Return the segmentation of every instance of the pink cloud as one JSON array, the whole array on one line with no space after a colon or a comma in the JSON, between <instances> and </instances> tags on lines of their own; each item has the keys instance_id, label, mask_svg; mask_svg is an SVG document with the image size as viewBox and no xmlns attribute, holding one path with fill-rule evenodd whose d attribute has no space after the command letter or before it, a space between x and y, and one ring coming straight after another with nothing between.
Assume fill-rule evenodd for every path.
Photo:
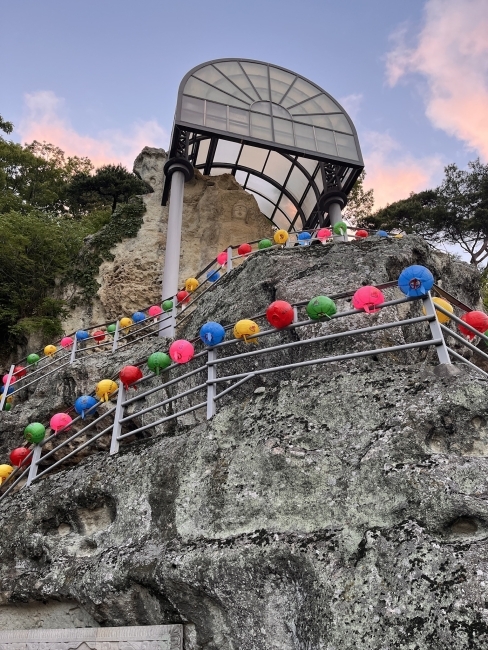
<instances>
[{"instance_id":1,"label":"pink cloud","mask_svg":"<svg viewBox=\"0 0 488 650\"><path fill-rule=\"evenodd\" d=\"M415 158L408 153L402 153L402 147L390 135L373 132L369 132L363 136L365 165L366 170L365 189L373 188L375 201L374 209L377 209L400 199L407 198L411 192L416 192L433 187L439 183L442 174L443 164L439 156L433 156L421 158Z\"/></svg>"},{"instance_id":2,"label":"pink cloud","mask_svg":"<svg viewBox=\"0 0 488 650\"><path fill-rule=\"evenodd\" d=\"M403 27L392 36L395 46L387 57L387 80L392 87L407 75L413 73L422 75L426 82L426 114L434 126L463 141L484 160L488 159L488 3L484 0L427 0L424 10L424 22L416 43L411 47L406 45L407 30Z\"/></svg>"},{"instance_id":3,"label":"pink cloud","mask_svg":"<svg viewBox=\"0 0 488 650\"><path fill-rule=\"evenodd\" d=\"M64 100L58 97L51 91L41 91L25 95L26 114L21 122L18 130L24 142L30 142L34 140L46 141L59 147L68 155L86 156L91 159L95 166L99 166L109 163L121 163L131 170L134 159L144 146L166 147L169 140L168 133L154 120L134 124L129 131L125 132L118 130L106 131L102 132L95 137L78 133L63 115Z\"/></svg>"}]
</instances>

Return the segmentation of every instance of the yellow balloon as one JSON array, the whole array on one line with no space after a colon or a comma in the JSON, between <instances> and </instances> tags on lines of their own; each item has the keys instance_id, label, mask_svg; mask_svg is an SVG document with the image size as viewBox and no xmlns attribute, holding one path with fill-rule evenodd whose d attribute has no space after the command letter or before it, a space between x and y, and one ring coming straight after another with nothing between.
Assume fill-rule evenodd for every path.
<instances>
[{"instance_id":1,"label":"yellow balloon","mask_svg":"<svg viewBox=\"0 0 488 650\"><path fill-rule=\"evenodd\" d=\"M289 236L288 232L282 229L280 229L274 233L274 237L273 238L276 244L284 244L288 241Z\"/></svg>"},{"instance_id":2,"label":"yellow balloon","mask_svg":"<svg viewBox=\"0 0 488 650\"><path fill-rule=\"evenodd\" d=\"M433 297L433 302L452 314L454 310L452 305L447 301L441 298ZM436 315L439 322L443 324L450 321L450 317L441 312L436 310ZM426 315L426 311L423 307L423 314Z\"/></svg>"},{"instance_id":3,"label":"yellow balloon","mask_svg":"<svg viewBox=\"0 0 488 650\"><path fill-rule=\"evenodd\" d=\"M194 291L198 288L199 284L198 280L195 278L188 278L185 283L185 290L189 292L193 292Z\"/></svg>"},{"instance_id":4,"label":"yellow balloon","mask_svg":"<svg viewBox=\"0 0 488 650\"><path fill-rule=\"evenodd\" d=\"M98 400L102 400L107 402L112 394L116 391L118 387L116 383L109 379L104 379L99 382L96 386L96 396Z\"/></svg>"},{"instance_id":5,"label":"yellow balloon","mask_svg":"<svg viewBox=\"0 0 488 650\"><path fill-rule=\"evenodd\" d=\"M6 398L6 402L8 403L12 403L13 399L13 396L9 396Z\"/></svg>"},{"instance_id":6,"label":"yellow balloon","mask_svg":"<svg viewBox=\"0 0 488 650\"><path fill-rule=\"evenodd\" d=\"M128 317L124 317L120 319L120 327L124 329L129 328L133 323L132 319Z\"/></svg>"},{"instance_id":7,"label":"yellow balloon","mask_svg":"<svg viewBox=\"0 0 488 650\"><path fill-rule=\"evenodd\" d=\"M52 345L47 345L44 349L44 354L47 356L52 356L56 353L57 349L56 346Z\"/></svg>"},{"instance_id":8,"label":"yellow balloon","mask_svg":"<svg viewBox=\"0 0 488 650\"><path fill-rule=\"evenodd\" d=\"M253 321L248 319L244 319L239 321L235 324L233 332L235 337L239 339L243 339L247 343L252 342L257 343L258 341L253 335L259 333L260 329L258 325Z\"/></svg>"},{"instance_id":9,"label":"yellow balloon","mask_svg":"<svg viewBox=\"0 0 488 650\"><path fill-rule=\"evenodd\" d=\"M395 237L393 238L403 238L403 234L397 234L393 236Z\"/></svg>"},{"instance_id":10,"label":"yellow balloon","mask_svg":"<svg viewBox=\"0 0 488 650\"><path fill-rule=\"evenodd\" d=\"M11 466L7 464L3 464L1 465L0 466L0 477L3 481L5 479L13 472L14 468Z\"/></svg>"}]
</instances>

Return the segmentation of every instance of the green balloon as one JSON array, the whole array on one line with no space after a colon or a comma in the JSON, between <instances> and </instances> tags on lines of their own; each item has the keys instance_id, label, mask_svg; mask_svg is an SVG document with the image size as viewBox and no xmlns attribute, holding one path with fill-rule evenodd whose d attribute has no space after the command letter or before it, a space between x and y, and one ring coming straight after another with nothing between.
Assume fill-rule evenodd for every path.
<instances>
[{"instance_id":1,"label":"green balloon","mask_svg":"<svg viewBox=\"0 0 488 650\"><path fill-rule=\"evenodd\" d=\"M325 317L330 317L336 313L337 309L334 301L329 298L325 296L317 296L310 301L307 306L306 309L308 316L312 319L319 319Z\"/></svg>"},{"instance_id":2,"label":"green balloon","mask_svg":"<svg viewBox=\"0 0 488 650\"><path fill-rule=\"evenodd\" d=\"M170 357L166 354L161 352L155 352L150 355L147 361L147 364L150 370L158 375L160 371L165 369L171 365L171 361Z\"/></svg>"},{"instance_id":3,"label":"green balloon","mask_svg":"<svg viewBox=\"0 0 488 650\"><path fill-rule=\"evenodd\" d=\"M272 246L272 242L268 239L262 239L258 244L258 249L264 249L268 248Z\"/></svg>"},{"instance_id":4,"label":"green balloon","mask_svg":"<svg viewBox=\"0 0 488 650\"><path fill-rule=\"evenodd\" d=\"M116 324L114 323L107 326L107 331L111 334L115 333L116 329Z\"/></svg>"},{"instance_id":5,"label":"green balloon","mask_svg":"<svg viewBox=\"0 0 488 650\"><path fill-rule=\"evenodd\" d=\"M341 221L334 225L332 229L333 229L334 234L339 235L345 235L347 232L347 225L345 222Z\"/></svg>"},{"instance_id":6,"label":"green balloon","mask_svg":"<svg viewBox=\"0 0 488 650\"><path fill-rule=\"evenodd\" d=\"M11 403L7 402L6 402L3 407L3 410L6 411L10 411L12 407Z\"/></svg>"},{"instance_id":7,"label":"green balloon","mask_svg":"<svg viewBox=\"0 0 488 650\"><path fill-rule=\"evenodd\" d=\"M45 427L41 423L35 422L30 424L25 428L24 432L24 436L27 441L36 444L40 442L44 439L45 433Z\"/></svg>"},{"instance_id":8,"label":"green balloon","mask_svg":"<svg viewBox=\"0 0 488 650\"><path fill-rule=\"evenodd\" d=\"M171 300L165 300L162 304L163 311L168 311L172 310L173 306L173 301Z\"/></svg>"},{"instance_id":9,"label":"green balloon","mask_svg":"<svg viewBox=\"0 0 488 650\"><path fill-rule=\"evenodd\" d=\"M27 356L27 363L31 365L36 365L40 358L38 354L33 353Z\"/></svg>"}]
</instances>

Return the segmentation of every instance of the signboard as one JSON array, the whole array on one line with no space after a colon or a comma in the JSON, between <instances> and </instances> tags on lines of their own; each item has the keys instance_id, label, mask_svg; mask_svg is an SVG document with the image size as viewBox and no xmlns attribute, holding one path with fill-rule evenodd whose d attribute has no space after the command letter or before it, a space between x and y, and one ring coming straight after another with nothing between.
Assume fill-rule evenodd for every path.
<instances>
[{"instance_id":1,"label":"signboard","mask_svg":"<svg viewBox=\"0 0 488 650\"><path fill-rule=\"evenodd\" d=\"M0 650L183 650L183 625L173 625L96 628L46 629L17 630L0 631Z\"/></svg>"}]
</instances>

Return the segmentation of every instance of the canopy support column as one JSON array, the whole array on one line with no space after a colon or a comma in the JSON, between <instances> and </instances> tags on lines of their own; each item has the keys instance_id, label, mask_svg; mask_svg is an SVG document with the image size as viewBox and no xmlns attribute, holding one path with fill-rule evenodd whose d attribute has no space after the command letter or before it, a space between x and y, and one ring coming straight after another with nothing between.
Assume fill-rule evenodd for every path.
<instances>
[{"instance_id":1,"label":"canopy support column","mask_svg":"<svg viewBox=\"0 0 488 650\"><path fill-rule=\"evenodd\" d=\"M342 208L347 204L347 196L341 191L333 191L325 195L322 202L323 209L328 212L331 228L343 220L342 213ZM339 241L348 241L347 231L342 235L338 235L334 233L334 240Z\"/></svg>"},{"instance_id":2,"label":"canopy support column","mask_svg":"<svg viewBox=\"0 0 488 650\"><path fill-rule=\"evenodd\" d=\"M194 173L192 165L186 158L171 158L165 165L164 169L167 181L171 183L171 192L169 210L162 289L162 301L174 297L178 291L178 285L181 239L184 186L185 182L193 178ZM174 337L174 328L171 321L162 321L158 336L165 337Z\"/></svg>"}]
</instances>

